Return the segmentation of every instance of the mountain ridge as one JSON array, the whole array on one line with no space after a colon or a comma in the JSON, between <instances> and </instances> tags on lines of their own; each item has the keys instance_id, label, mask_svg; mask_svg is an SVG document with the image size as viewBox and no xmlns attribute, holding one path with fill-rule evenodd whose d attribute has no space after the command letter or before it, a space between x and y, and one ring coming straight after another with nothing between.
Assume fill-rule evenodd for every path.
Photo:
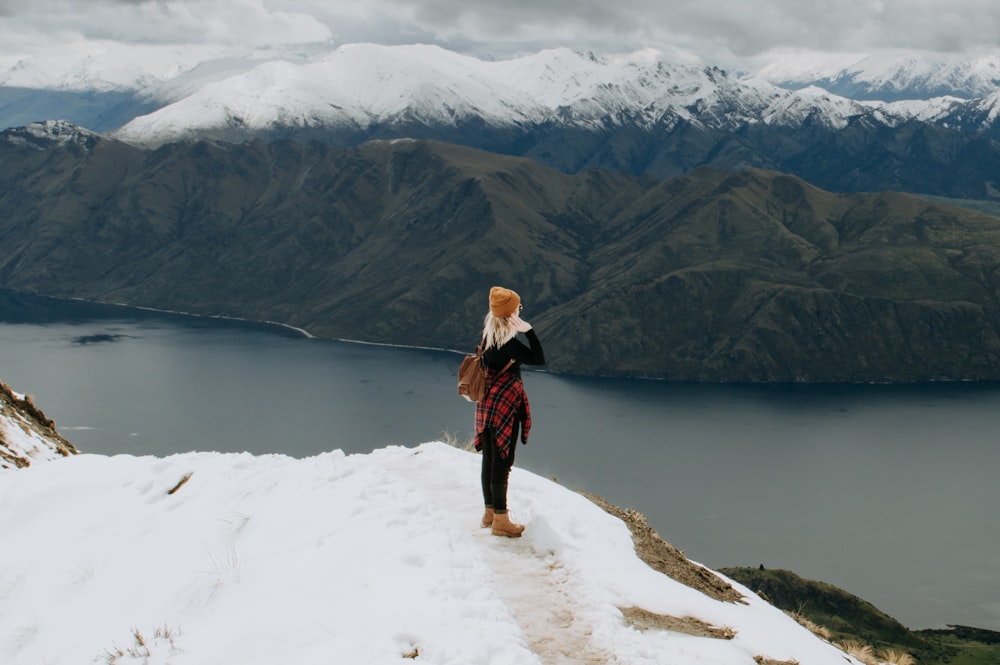
<instances>
[{"instance_id":1,"label":"mountain ridge","mask_svg":"<svg viewBox=\"0 0 1000 665\"><path fill-rule=\"evenodd\" d=\"M1000 220L897 193L843 195L823 191L791 176L763 170L721 171L705 168L666 181L597 171L570 176L523 158L500 156L456 145L414 140L376 141L349 148L281 142L170 144L152 152L102 138L88 148L71 141L44 149L0 140L0 280L7 289L172 310L285 323L319 336L459 349L473 345L469 325L482 317L482 295L496 282L515 286L531 304L531 317L546 333L549 368L559 372L701 381L870 381L993 380L1000 362L1000 308L996 300Z\"/></svg>"},{"instance_id":2,"label":"mountain ridge","mask_svg":"<svg viewBox=\"0 0 1000 665\"><path fill-rule=\"evenodd\" d=\"M750 123L797 128L805 117L821 118L829 127L843 127L852 116L871 115L888 128L918 118L984 132L991 128L963 123L962 116L997 93L997 86L983 88L975 98L946 101L911 99L905 105L853 99L822 88L823 80L805 81L795 88L781 87L761 78L733 76L718 67L664 61L658 53L647 50L625 55L602 56L563 49L552 49L509 60L485 61L426 45L386 47L372 44L343 45L324 58L301 63L274 60L209 85L150 114L135 119L114 132L116 138L152 147L183 138L246 140L258 135L324 128L333 141L353 130L375 139L380 128L422 125L442 130L452 123L475 119L490 127L543 126L557 124L596 131L620 124L645 128L685 121L728 132Z\"/></svg>"},{"instance_id":3,"label":"mountain ridge","mask_svg":"<svg viewBox=\"0 0 1000 665\"><path fill-rule=\"evenodd\" d=\"M756 75L732 74L712 65L674 58L649 49L616 56L556 48L505 60L485 60L428 45L350 44L290 51L248 52L231 59L215 53L166 65L96 63L54 74L38 63L19 63L0 77L11 83L38 85L47 75L60 82L49 91L6 88L10 101L0 101L0 121L25 120L32 113L95 122L94 130L151 148L183 140L320 142L348 148L370 140L409 138L436 140L531 159L568 173L598 169L668 178L704 165L725 169L756 167L792 173L828 190L843 192L890 189L956 198L1000 199L996 178L1000 162L999 89L983 88L976 97L950 96L889 101L847 98L820 87L824 81L802 79L788 89ZM74 72L105 92L72 89L68 77ZM918 79L935 66L917 59L909 76ZM970 71L991 71L987 58L964 69ZM29 76L32 66L43 72Z\"/></svg>"}]
</instances>

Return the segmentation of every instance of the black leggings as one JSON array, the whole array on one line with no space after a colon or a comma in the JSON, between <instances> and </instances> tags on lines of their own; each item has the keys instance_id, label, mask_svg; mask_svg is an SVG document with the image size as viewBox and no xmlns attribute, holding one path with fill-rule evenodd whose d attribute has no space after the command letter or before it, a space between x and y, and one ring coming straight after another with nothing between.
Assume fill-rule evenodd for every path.
<instances>
[{"instance_id":1,"label":"black leggings","mask_svg":"<svg viewBox=\"0 0 1000 665\"><path fill-rule=\"evenodd\" d=\"M484 500L486 507L493 507L496 513L505 513L507 509L507 490L509 474L514 462L514 454L516 446L516 437L509 447L508 457L503 458L500 453L500 449L496 442L496 433L492 428L488 428L483 431L482 450L482 469L481 478Z\"/></svg>"}]
</instances>

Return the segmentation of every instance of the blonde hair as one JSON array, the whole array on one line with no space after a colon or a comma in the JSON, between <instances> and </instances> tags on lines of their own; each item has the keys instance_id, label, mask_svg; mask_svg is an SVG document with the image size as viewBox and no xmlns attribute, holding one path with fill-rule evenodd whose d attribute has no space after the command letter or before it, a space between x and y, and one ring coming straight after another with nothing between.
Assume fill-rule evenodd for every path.
<instances>
[{"instance_id":1,"label":"blonde hair","mask_svg":"<svg viewBox=\"0 0 1000 665\"><path fill-rule=\"evenodd\" d=\"M484 349L495 348L499 348L515 337L517 332L511 323L509 318L496 317L491 311L486 314L484 321L483 337L486 341Z\"/></svg>"}]
</instances>

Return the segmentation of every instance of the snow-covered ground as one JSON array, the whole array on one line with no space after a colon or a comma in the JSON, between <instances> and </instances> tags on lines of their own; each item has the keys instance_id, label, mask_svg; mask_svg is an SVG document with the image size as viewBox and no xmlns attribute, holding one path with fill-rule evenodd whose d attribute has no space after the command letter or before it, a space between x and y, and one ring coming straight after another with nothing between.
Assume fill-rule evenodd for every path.
<instances>
[{"instance_id":1,"label":"snow-covered ground","mask_svg":"<svg viewBox=\"0 0 1000 665\"><path fill-rule=\"evenodd\" d=\"M756 661L810 665L857 663L736 583L741 602L722 602L653 570L636 556L629 528L585 497L517 467L511 477L510 501L513 517L527 526L523 539L501 539L480 528L479 456L436 441L413 447L390 447L359 456L336 451L305 459L205 452L159 457L77 455L0 473L0 663L48 665L98 663L285 665L323 663L375 664L408 662L461 664L642 663L753 665ZM684 627L692 618L736 635L699 636ZM644 619L632 625L624 617L638 614Z\"/></svg>"}]
</instances>

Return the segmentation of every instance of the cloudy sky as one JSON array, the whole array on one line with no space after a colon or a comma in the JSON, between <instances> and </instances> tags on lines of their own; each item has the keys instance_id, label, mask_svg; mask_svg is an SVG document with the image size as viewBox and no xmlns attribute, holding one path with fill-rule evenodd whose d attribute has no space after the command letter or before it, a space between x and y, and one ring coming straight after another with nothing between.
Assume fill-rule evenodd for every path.
<instances>
[{"instance_id":1,"label":"cloudy sky","mask_svg":"<svg viewBox=\"0 0 1000 665\"><path fill-rule=\"evenodd\" d=\"M687 52L715 65L755 58L776 50L812 49L841 52L867 52L886 47L942 51L995 49L1000 42L1000 2L989 0L167 0L0 0L0 55L28 54L59 44L89 40L254 46L315 42L434 43L471 54L502 56L553 46L567 46L605 52L632 51L644 47Z\"/></svg>"}]
</instances>

